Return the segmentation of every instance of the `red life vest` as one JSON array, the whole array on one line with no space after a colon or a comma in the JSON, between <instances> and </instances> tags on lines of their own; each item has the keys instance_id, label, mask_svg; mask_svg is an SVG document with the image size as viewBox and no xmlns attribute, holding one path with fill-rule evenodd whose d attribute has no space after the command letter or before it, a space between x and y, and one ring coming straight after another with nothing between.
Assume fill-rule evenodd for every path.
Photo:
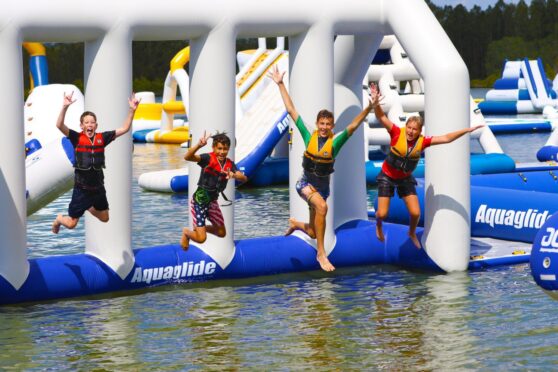
<instances>
[{"instance_id":1,"label":"red life vest","mask_svg":"<svg viewBox=\"0 0 558 372\"><path fill-rule=\"evenodd\" d=\"M83 131L79 135L78 142L75 148L75 161L74 168L82 170L87 170L91 169L100 170L105 167L105 161L104 150L105 146L102 134L100 133L96 133L93 138L93 142Z\"/></svg>"},{"instance_id":2,"label":"red life vest","mask_svg":"<svg viewBox=\"0 0 558 372\"><path fill-rule=\"evenodd\" d=\"M201 187L210 192L214 192L217 194L225 190L228 181L227 176L229 172L233 170L233 164L230 159L226 158L225 163L222 167L220 164L215 153L209 153L210 157L209 163L202 171L198 182L198 186Z\"/></svg>"}]
</instances>

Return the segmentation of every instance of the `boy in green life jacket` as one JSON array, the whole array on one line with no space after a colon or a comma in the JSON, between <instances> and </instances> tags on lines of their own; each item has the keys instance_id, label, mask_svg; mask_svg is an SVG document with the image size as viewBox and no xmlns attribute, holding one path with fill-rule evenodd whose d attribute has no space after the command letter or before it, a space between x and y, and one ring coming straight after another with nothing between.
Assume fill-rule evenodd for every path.
<instances>
[{"instance_id":1,"label":"boy in green life jacket","mask_svg":"<svg viewBox=\"0 0 558 372\"><path fill-rule=\"evenodd\" d=\"M343 131L334 135L333 131L334 125L333 113L327 110L322 110L317 114L316 123L316 129L310 132L298 113L286 88L283 81L284 72L280 72L275 65L268 76L277 84L287 111L295 123L303 138L306 148L303 158L303 173L296 184L296 189L301 198L307 202L310 208L310 218L308 223L289 218L289 227L286 236L297 230L302 230L309 236L316 239L317 245L317 254L316 258L323 271L332 271L336 268L330 263L324 248L324 243L327 207L326 201L330 192L329 183L335 160L341 148L363 121L372 109L372 101L352 121Z\"/></svg>"}]
</instances>

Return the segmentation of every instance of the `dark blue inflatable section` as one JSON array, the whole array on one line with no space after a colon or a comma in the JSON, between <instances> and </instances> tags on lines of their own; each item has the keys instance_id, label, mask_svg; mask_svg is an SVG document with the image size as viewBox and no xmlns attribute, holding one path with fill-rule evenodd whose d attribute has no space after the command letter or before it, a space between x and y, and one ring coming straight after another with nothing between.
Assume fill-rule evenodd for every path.
<instances>
[{"instance_id":1,"label":"dark blue inflatable section","mask_svg":"<svg viewBox=\"0 0 558 372\"><path fill-rule=\"evenodd\" d=\"M483 115L517 115L517 105L516 101L486 101L486 100L479 103L478 106L481 111Z\"/></svg>"},{"instance_id":2,"label":"dark blue inflatable section","mask_svg":"<svg viewBox=\"0 0 558 372\"><path fill-rule=\"evenodd\" d=\"M288 184L289 176L289 162L288 158L267 158L257 169L253 175L249 179L248 184L253 186L260 187L271 185Z\"/></svg>"},{"instance_id":3,"label":"dark blue inflatable section","mask_svg":"<svg viewBox=\"0 0 558 372\"><path fill-rule=\"evenodd\" d=\"M25 155L28 156L35 152L36 151L42 148L42 146L40 142L36 139L32 139L26 143L25 144Z\"/></svg>"},{"instance_id":4,"label":"dark blue inflatable section","mask_svg":"<svg viewBox=\"0 0 558 372\"><path fill-rule=\"evenodd\" d=\"M558 291L558 282L557 278L558 274L558 214L554 214L542 227L537 234L533 243L530 259L530 265L533 278L538 285L548 291Z\"/></svg>"},{"instance_id":5,"label":"dark blue inflatable section","mask_svg":"<svg viewBox=\"0 0 558 372\"><path fill-rule=\"evenodd\" d=\"M472 154L470 158L470 174L487 174L509 172L515 170L515 163L512 158L505 154ZM382 162L380 161L368 161L366 164L366 180L367 184L374 185L376 184L376 178L381 170ZM417 167L413 173L415 178L420 178L424 177L424 158L421 158Z\"/></svg>"},{"instance_id":6,"label":"dark blue inflatable section","mask_svg":"<svg viewBox=\"0 0 558 372\"><path fill-rule=\"evenodd\" d=\"M494 85L494 89L499 90L503 90L518 89L519 83L519 79L515 78L500 78L495 81Z\"/></svg>"},{"instance_id":7,"label":"dark blue inflatable section","mask_svg":"<svg viewBox=\"0 0 558 372\"><path fill-rule=\"evenodd\" d=\"M539 150L536 155L537 159L538 160L542 162L547 161L558 161L558 146L554 146L546 145L548 146L544 146L540 149Z\"/></svg>"},{"instance_id":8,"label":"dark blue inflatable section","mask_svg":"<svg viewBox=\"0 0 558 372\"><path fill-rule=\"evenodd\" d=\"M519 122L515 123L511 122L508 124L488 124L489 128L491 129L494 134L517 133L542 132L552 132L552 126L550 122L544 120L542 121L536 121L523 123Z\"/></svg>"},{"instance_id":9,"label":"dark blue inflatable section","mask_svg":"<svg viewBox=\"0 0 558 372\"><path fill-rule=\"evenodd\" d=\"M42 55L34 56L30 57L29 62L29 66L30 72L33 82L33 86L35 87L43 85L49 85L48 74L48 65L46 56Z\"/></svg>"},{"instance_id":10,"label":"dark blue inflatable section","mask_svg":"<svg viewBox=\"0 0 558 372\"><path fill-rule=\"evenodd\" d=\"M475 175L471 176L471 186L477 186L489 187L527 191L533 191L547 193L558 193L558 171L548 170L544 171L533 171L484 175Z\"/></svg>"},{"instance_id":11,"label":"dark blue inflatable section","mask_svg":"<svg viewBox=\"0 0 558 372\"><path fill-rule=\"evenodd\" d=\"M99 260L86 254L41 258L30 260L30 273L26 281L20 289L16 290L0 276L0 304L47 300L80 296L90 296L112 291L124 291L170 284L279 274L319 269L316 259L316 250L301 239L292 236L268 237L237 241L234 258L224 270L200 249L193 245L185 252L177 245L167 245L135 250L135 264L126 278L122 279L112 270ZM329 258L336 267L379 264L393 264L405 267L441 271L422 249L416 249L407 236L407 226L384 224L385 244L375 238L375 224L369 221L350 221L336 230L336 246ZM421 238L422 228L416 231Z\"/></svg>"},{"instance_id":12,"label":"dark blue inflatable section","mask_svg":"<svg viewBox=\"0 0 558 372\"><path fill-rule=\"evenodd\" d=\"M533 242L535 236L540 228L552 214L558 211L558 194L517 190L489 187L471 186L471 235L475 237L488 237L514 241ZM409 217L404 201L396 196L392 198L387 221L400 224L408 223ZM421 210L420 226L424 226L424 187L420 186L416 188ZM445 196L437 196L435 190L427 190L434 203L452 204ZM377 209L377 199L375 205Z\"/></svg>"},{"instance_id":13,"label":"dark blue inflatable section","mask_svg":"<svg viewBox=\"0 0 558 372\"><path fill-rule=\"evenodd\" d=\"M151 132L156 129L144 129L142 130L134 131L132 136L134 142L139 142L143 143L147 142L146 139L147 134Z\"/></svg>"},{"instance_id":14,"label":"dark blue inflatable section","mask_svg":"<svg viewBox=\"0 0 558 372\"><path fill-rule=\"evenodd\" d=\"M373 59L372 64L386 64L390 62L391 62L391 58L390 51L389 49L378 49Z\"/></svg>"},{"instance_id":15,"label":"dark blue inflatable section","mask_svg":"<svg viewBox=\"0 0 558 372\"><path fill-rule=\"evenodd\" d=\"M62 137L61 142L63 149L71 163L74 164L75 162L75 150L69 139L66 137Z\"/></svg>"},{"instance_id":16,"label":"dark blue inflatable section","mask_svg":"<svg viewBox=\"0 0 558 372\"><path fill-rule=\"evenodd\" d=\"M518 100L530 100L530 95L528 90L526 89L520 89L518 92Z\"/></svg>"}]
</instances>

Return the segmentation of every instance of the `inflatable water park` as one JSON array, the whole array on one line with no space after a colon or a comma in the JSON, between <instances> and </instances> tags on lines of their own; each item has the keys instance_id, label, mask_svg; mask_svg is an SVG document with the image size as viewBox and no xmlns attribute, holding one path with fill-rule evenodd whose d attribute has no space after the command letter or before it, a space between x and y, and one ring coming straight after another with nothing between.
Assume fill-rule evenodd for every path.
<instances>
[{"instance_id":1,"label":"inflatable water park","mask_svg":"<svg viewBox=\"0 0 558 372\"><path fill-rule=\"evenodd\" d=\"M288 54L284 49L284 37L278 37L275 49L267 50L265 38L258 38L258 49L250 52L238 52L237 57L239 72L235 78L236 85L235 94L235 112L236 162L240 170L249 178L252 185L261 186L288 182L288 171L287 142L283 139L289 128L289 120L277 88L266 75L271 67L275 65L283 71L288 70ZM188 188L188 167L169 169L141 174L138 180L139 185L145 190L159 192L186 192ZM175 101L179 87L183 106L188 107L188 84L169 84L165 83L162 106L164 107L171 100ZM183 81L188 81L188 75L184 68L184 62L179 65L174 61L185 52L181 51L171 62L172 76L180 76ZM168 113L156 119L160 121L162 131L166 128L166 134L176 132L170 125L173 121ZM139 141L143 131L134 133L134 139ZM141 115L135 117L134 122L142 122ZM151 133L160 131L154 130L146 134L153 137ZM185 142L188 138L182 138L178 143ZM151 142L165 142L161 140ZM142 104L138 110L142 110Z\"/></svg>"},{"instance_id":2,"label":"inflatable water park","mask_svg":"<svg viewBox=\"0 0 558 372\"><path fill-rule=\"evenodd\" d=\"M513 61L505 61L503 66L501 78L495 81L493 88L486 93L485 101L479 103L479 107L483 114L490 115L513 114L542 113L544 108L548 106L556 108L558 105L558 92L554 89L558 83L558 76L552 81L547 77L541 58L532 61L525 57L523 60Z\"/></svg>"},{"instance_id":3,"label":"inflatable water park","mask_svg":"<svg viewBox=\"0 0 558 372\"><path fill-rule=\"evenodd\" d=\"M236 130L237 145L236 150L239 168L249 177L251 186L264 186L288 182L288 170L287 143L284 139L289 119L282 107L282 101L274 86L266 75L270 68L276 64L281 71L287 71L288 63L288 52L284 50L284 38L278 38L276 49L266 50L266 40L260 37L257 50L238 52L237 57L239 72L236 76L237 87ZM363 105L367 100L369 82L377 83L384 98L384 106L391 120L402 126L408 116L424 112L424 84L416 69L407 57L406 53L394 35L385 35L363 81ZM485 153L471 155L471 174L485 174L511 171L516 168L512 159L504 153L493 134L491 128L488 126L473 134L480 144ZM177 169L169 169L144 173L139 178L138 183L144 190L158 192L186 192L188 188L188 169L185 167ZM367 120L371 124L365 127L365 146L385 146L389 144L389 137L385 130L379 127L372 113ZM366 180L369 185L375 185L385 154L385 150L365 154ZM471 127L478 124L487 124L471 97L470 106ZM165 97L177 98L176 83L171 92L167 92L166 82L162 106L167 102ZM424 159L421 160L414 174L418 177L424 177ZM167 117L160 115L163 110L159 109L156 121L162 128ZM171 70L176 74L178 69L172 67L187 47L171 61ZM134 119L134 124L145 125L141 113ZM136 141L143 131L133 133ZM187 82L187 72L183 70L181 74ZM393 89L403 84L403 89ZM181 95L188 98L187 93Z\"/></svg>"},{"instance_id":4,"label":"inflatable water park","mask_svg":"<svg viewBox=\"0 0 558 372\"><path fill-rule=\"evenodd\" d=\"M174 12L152 2L139 0L133 8L117 7L105 0L76 5L65 0L56 0L46 3L24 0L0 14L0 79L5 121L11 123L0 138L0 205L2 243L0 247L0 304L40 301L134 290L164 285L318 270L315 241L299 231L291 235L234 240L234 203L222 210L228 235L222 239L210 235L206 242L183 251L177 242L162 241L155 247L132 247L132 133L111 144L104 178L111 207L111 220L104 224L86 214L83 253L29 259L26 234L28 186L23 133L28 133L22 110L24 104L21 42L84 42L85 90L81 110L91 110L101 117L125 117L132 84L132 40L189 40L189 87L184 111L187 115L189 136L195 140L208 130L226 131L233 137L239 135L237 111L239 93L236 79L235 40L241 37L289 37L288 78L289 90L302 117L311 118L324 106L335 113L336 130L342 130L363 107L363 83L384 37L393 33L420 74L426 135L435 135L470 127L471 107L467 67L426 4L420 0L398 0L375 2L348 0L341 11L335 3L288 1L272 11L251 0L221 4L218 13L212 3L173 2ZM337 267L387 264L442 273L529 262L532 242L558 208L558 196L540 182L556 182L555 169L545 163L498 174L504 180L481 186L479 180L498 175L471 175L470 141L467 136L450 144L429 149L425 154L421 201L424 211L418 235L423 248L418 250L407 236L407 221L384 223L385 242L376 239L374 219L368 217L365 162L368 140L364 129L359 129L337 159L328 202L325 243L329 260ZM305 146L295 130L287 147L290 215L298 220L307 220L309 207L296 195L295 182L302 169L300 160ZM261 121L264 133L294 124L279 117ZM195 164L188 164L188 192L191 197L201 170ZM511 178L522 184L534 184L537 191L509 188ZM119 123L105 123L98 130L114 130ZM234 201L234 186L230 181L225 192ZM555 245L556 235L542 237L543 242ZM228 156L237 160L240 155L233 146ZM541 264L553 270L552 257ZM169 120L179 109L167 109ZM396 218L396 200L389 214ZM50 171L59 166L59 161L45 168Z\"/></svg>"}]
</instances>

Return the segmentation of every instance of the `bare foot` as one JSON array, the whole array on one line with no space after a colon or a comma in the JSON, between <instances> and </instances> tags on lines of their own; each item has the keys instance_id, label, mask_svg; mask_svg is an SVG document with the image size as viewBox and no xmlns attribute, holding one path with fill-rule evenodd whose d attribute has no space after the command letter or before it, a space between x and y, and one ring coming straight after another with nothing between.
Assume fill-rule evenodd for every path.
<instances>
[{"instance_id":1,"label":"bare foot","mask_svg":"<svg viewBox=\"0 0 558 372\"><path fill-rule=\"evenodd\" d=\"M287 236L291 234L296 230L296 227L295 222L297 221L293 218L289 218L289 226L285 233L285 236Z\"/></svg>"},{"instance_id":2,"label":"bare foot","mask_svg":"<svg viewBox=\"0 0 558 372\"><path fill-rule=\"evenodd\" d=\"M413 234L409 233L408 234L408 235L411 240L417 249L421 249L422 247L420 242L416 234L414 232Z\"/></svg>"},{"instance_id":3,"label":"bare foot","mask_svg":"<svg viewBox=\"0 0 558 372\"><path fill-rule=\"evenodd\" d=\"M378 240L382 242L384 242L385 238L384 237L382 226L378 224L376 224L376 235Z\"/></svg>"},{"instance_id":4,"label":"bare foot","mask_svg":"<svg viewBox=\"0 0 558 372\"><path fill-rule=\"evenodd\" d=\"M188 250L189 246L189 239L187 233L188 229L187 228L183 228L182 236L181 239L180 244L183 250L186 251Z\"/></svg>"},{"instance_id":5,"label":"bare foot","mask_svg":"<svg viewBox=\"0 0 558 372\"><path fill-rule=\"evenodd\" d=\"M58 217L53 221L51 230L53 234L58 234L60 229L61 224L58 221Z\"/></svg>"},{"instance_id":6,"label":"bare foot","mask_svg":"<svg viewBox=\"0 0 558 372\"><path fill-rule=\"evenodd\" d=\"M328 256L318 254L316 257L319 264L323 271L330 272L335 270L335 268L330 262L327 257Z\"/></svg>"}]
</instances>

